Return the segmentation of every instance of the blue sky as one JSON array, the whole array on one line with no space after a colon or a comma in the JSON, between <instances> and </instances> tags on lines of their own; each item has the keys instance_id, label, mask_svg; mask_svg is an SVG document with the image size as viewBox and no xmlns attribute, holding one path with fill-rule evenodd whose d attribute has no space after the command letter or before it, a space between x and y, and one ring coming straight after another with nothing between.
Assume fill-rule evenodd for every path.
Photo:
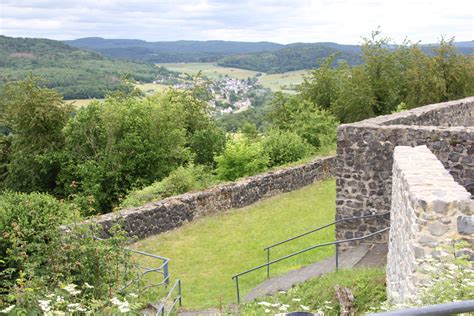
<instances>
[{"instance_id":1,"label":"blue sky","mask_svg":"<svg viewBox=\"0 0 474 316\"><path fill-rule=\"evenodd\" d=\"M72 39L81 37L96 36L107 38L134 38L152 41L189 40L211 40L272 41L281 43L330 41L339 43L356 44L361 42L361 37L368 35L380 25L382 33L399 43L406 37L413 41L421 41L425 43L435 42L443 35L450 37L455 36L457 41L472 40L474 36L474 0L439 0L435 1L421 0L289 0L285 1L275 0L195 0L156 1L92 0L77 1L65 0L39 0L33 1L11 0L0 0L0 34L18 37L42 37L56 39Z\"/></svg>"}]
</instances>

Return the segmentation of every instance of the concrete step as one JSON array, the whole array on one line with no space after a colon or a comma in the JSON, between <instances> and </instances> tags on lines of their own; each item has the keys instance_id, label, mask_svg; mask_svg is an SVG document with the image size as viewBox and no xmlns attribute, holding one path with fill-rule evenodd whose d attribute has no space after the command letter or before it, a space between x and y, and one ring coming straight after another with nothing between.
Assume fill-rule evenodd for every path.
<instances>
[{"instance_id":1,"label":"concrete step","mask_svg":"<svg viewBox=\"0 0 474 316\"><path fill-rule=\"evenodd\" d=\"M297 284L308 280L320 275L326 274L335 270L335 255L329 258L279 276L268 279L255 288L250 291L243 299L244 302L249 302L259 297L270 295L282 290L285 291ZM372 247L372 244L362 244L358 246L339 253L339 268L351 268L357 265L362 258L367 254Z\"/></svg>"}]
</instances>

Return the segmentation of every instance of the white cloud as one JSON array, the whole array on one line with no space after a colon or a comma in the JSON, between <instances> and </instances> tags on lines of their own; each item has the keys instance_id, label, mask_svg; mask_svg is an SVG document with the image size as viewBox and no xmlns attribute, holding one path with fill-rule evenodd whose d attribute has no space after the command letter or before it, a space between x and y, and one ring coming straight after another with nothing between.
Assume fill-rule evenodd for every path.
<instances>
[{"instance_id":1,"label":"white cloud","mask_svg":"<svg viewBox=\"0 0 474 316\"><path fill-rule=\"evenodd\" d=\"M195 0L156 1L94 0L73 1L69 0L41 0L33 1L11 0L0 0L0 33L8 36L43 37L58 39L68 39L90 36L99 36L109 38L136 38L155 41L187 39L200 40L214 39L252 41L273 41L283 43L332 41L342 43L359 43L362 36L367 36L380 25L384 34L400 42L406 37L414 41L434 42L442 35L455 36L457 40L471 40L474 36L474 2L467 0L436 1L432 0L361 0L357 1L343 0L259 0Z\"/></svg>"}]
</instances>

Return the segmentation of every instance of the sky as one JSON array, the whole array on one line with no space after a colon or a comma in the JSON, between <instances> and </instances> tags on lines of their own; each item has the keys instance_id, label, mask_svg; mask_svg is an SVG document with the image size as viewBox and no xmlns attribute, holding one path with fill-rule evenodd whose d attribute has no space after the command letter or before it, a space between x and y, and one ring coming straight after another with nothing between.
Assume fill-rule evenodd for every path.
<instances>
[{"instance_id":1,"label":"sky","mask_svg":"<svg viewBox=\"0 0 474 316\"><path fill-rule=\"evenodd\" d=\"M61 40L86 37L121 38L141 39L151 41L197 40L269 41L281 43L306 42L323 42L328 41L349 44L357 44L379 27L383 34L398 44L406 38L416 42L429 43L437 42L441 36L455 37L457 41L465 41L474 39L474 0L351 0L252 0L178 0L170 1L154 0L130 1L120 0L34 0L30 1L16 0L0 0L0 34L15 37L37 37Z\"/></svg>"}]
</instances>

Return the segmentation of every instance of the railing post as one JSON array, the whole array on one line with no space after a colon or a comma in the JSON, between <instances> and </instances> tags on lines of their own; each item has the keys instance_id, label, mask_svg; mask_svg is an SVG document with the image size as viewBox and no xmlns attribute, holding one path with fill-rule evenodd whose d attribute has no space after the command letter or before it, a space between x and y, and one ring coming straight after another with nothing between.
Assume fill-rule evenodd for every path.
<instances>
[{"instance_id":1,"label":"railing post","mask_svg":"<svg viewBox=\"0 0 474 316\"><path fill-rule=\"evenodd\" d=\"M165 284L168 285L169 285L170 280L169 279L169 272L168 265L169 261L167 260L165 263L164 267L163 267L164 269L163 274L164 272Z\"/></svg>"},{"instance_id":2,"label":"railing post","mask_svg":"<svg viewBox=\"0 0 474 316\"><path fill-rule=\"evenodd\" d=\"M335 244L336 248L335 246L336 250L335 258L336 260L335 259L336 267L336 271L338 270L339 264L339 259L338 261L339 257L338 259L339 250L338 252L339 244L337 243Z\"/></svg>"},{"instance_id":3,"label":"railing post","mask_svg":"<svg viewBox=\"0 0 474 316\"><path fill-rule=\"evenodd\" d=\"M236 276L236 283L237 299L237 303L240 304L240 293L239 289L238 276Z\"/></svg>"},{"instance_id":4,"label":"railing post","mask_svg":"<svg viewBox=\"0 0 474 316\"><path fill-rule=\"evenodd\" d=\"M182 294L181 285L181 281L182 280L178 279L178 285L179 301L179 305L181 308L182 304Z\"/></svg>"},{"instance_id":5,"label":"railing post","mask_svg":"<svg viewBox=\"0 0 474 316\"><path fill-rule=\"evenodd\" d=\"M270 274L270 263L269 265L270 257L270 248L267 248L267 279L269 278Z\"/></svg>"}]
</instances>

